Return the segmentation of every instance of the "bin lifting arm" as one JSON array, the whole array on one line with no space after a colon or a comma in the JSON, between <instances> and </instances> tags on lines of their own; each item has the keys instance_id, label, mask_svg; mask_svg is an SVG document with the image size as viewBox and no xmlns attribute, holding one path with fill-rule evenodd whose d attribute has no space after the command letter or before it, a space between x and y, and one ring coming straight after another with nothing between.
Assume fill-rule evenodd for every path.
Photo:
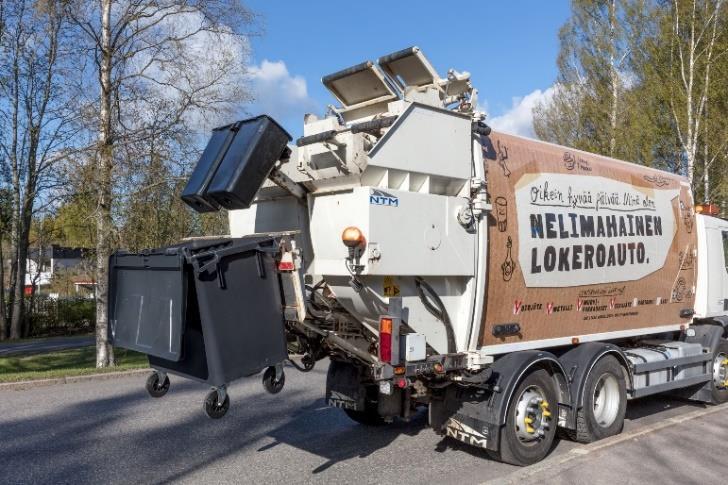
<instances>
[{"instance_id":1,"label":"bin lifting arm","mask_svg":"<svg viewBox=\"0 0 728 485\"><path fill-rule=\"evenodd\" d=\"M305 200L307 192L302 185L299 184L294 181L280 169L282 165L290 160L291 151L287 146L279 161L275 165L269 174L268 177L271 181L291 194L291 195L300 200Z\"/></svg>"}]
</instances>

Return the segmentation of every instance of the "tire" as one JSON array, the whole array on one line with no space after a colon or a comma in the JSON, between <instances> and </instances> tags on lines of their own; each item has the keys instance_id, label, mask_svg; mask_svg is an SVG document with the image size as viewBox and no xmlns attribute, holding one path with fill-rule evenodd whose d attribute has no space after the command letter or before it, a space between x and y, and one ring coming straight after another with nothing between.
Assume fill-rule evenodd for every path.
<instances>
[{"instance_id":1,"label":"tire","mask_svg":"<svg viewBox=\"0 0 728 485\"><path fill-rule=\"evenodd\" d=\"M724 385L728 382L728 363L724 364L725 360L728 359L728 340L721 339L716 349L713 368L714 374L713 383L711 392L712 404L719 404L728 402L728 386ZM716 369L717 365L723 368ZM718 382L722 380L723 381L722 385Z\"/></svg>"},{"instance_id":2,"label":"tire","mask_svg":"<svg viewBox=\"0 0 728 485\"><path fill-rule=\"evenodd\" d=\"M574 440L581 443L589 443L619 434L623 429L627 403L626 384L622 366L615 357L608 355L599 360L594 366L587 377L583 392L583 405L577 412L577 427L571 434Z\"/></svg>"},{"instance_id":3,"label":"tire","mask_svg":"<svg viewBox=\"0 0 728 485\"><path fill-rule=\"evenodd\" d=\"M153 372L147 379L145 387L147 391L150 396L156 398L160 398L164 396L168 391L170 387L170 382L168 377L166 375L163 382L160 382L160 376L157 372Z\"/></svg>"},{"instance_id":4,"label":"tire","mask_svg":"<svg viewBox=\"0 0 728 485\"><path fill-rule=\"evenodd\" d=\"M557 428L557 403L558 399L556 383L550 373L543 369L535 369L525 376L512 394L506 415L506 421L500 432L500 449L496 452L489 451L489 455L496 460L515 465L524 466L535 463L543 459L550 451L554 442ZM531 402L534 398L528 399L529 395L541 396L543 401L535 409L547 410L554 415L540 417L531 429L543 431L543 436L538 436L536 432L527 440L522 435L528 430L523 430L518 424L526 417L522 411L525 402Z\"/></svg>"}]
</instances>

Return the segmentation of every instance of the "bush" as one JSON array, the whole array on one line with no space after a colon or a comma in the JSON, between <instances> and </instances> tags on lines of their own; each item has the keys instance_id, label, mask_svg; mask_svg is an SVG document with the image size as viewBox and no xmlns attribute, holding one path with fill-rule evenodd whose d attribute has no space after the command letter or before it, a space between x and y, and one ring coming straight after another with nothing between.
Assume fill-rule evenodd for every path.
<instances>
[{"instance_id":1,"label":"bush","mask_svg":"<svg viewBox=\"0 0 728 485\"><path fill-rule=\"evenodd\" d=\"M37 296L32 300L28 300L27 307L29 322L29 336L33 337L80 334L92 332L95 324L95 299L73 297L72 298L54 299L44 296Z\"/></svg>"}]
</instances>

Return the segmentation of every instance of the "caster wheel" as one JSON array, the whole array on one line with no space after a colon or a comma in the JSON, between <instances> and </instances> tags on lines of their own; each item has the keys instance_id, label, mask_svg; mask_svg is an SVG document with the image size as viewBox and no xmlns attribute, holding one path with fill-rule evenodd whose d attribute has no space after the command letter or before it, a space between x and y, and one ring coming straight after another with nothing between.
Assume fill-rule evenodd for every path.
<instances>
[{"instance_id":1,"label":"caster wheel","mask_svg":"<svg viewBox=\"0 0 728 485\"><path fill-rule=\"evenodd\" d=\"M160 375L156 372L148 377L145 387L150 396L155 398L159 398L165 395L168 391L170 386L170 382L167 376L164 377L164 381L160 383Z\"/></svg>"},{"instance_id":2,"label":"caster wheel","mask_svg":"<svg viewBox=\"0 0 728 485\"><path fill-rule=\"evenodd\" d=\"M206 397L204 401L204 408L205 412L210 418L215 419L221 418L225 415L229 408L230 402L228 394L222 403L218 403L218 394L217 390L212 390Z\"/></svg>"},{"instance_id":3,"label":"caster wheel","mask_svg":"<svg viewBox=\"0 0 728 485\"><path fill-rule=\"evenodd\" d=\"M286 374L282 373L279 380L275 380L276 372L275 367L268 367L264 373L263 378L263 385L267 392L272 394L276 394L282 390L284 386L285 382L285 375Z\"/></svg>"},{"instance_id":4,"label":"caster wheel","mask_svg":"<svg viewBox=\"0 0 728 485\"><path fill-rule=\"evenodd\" d=\"M309 371L313 370L314 367L316 362L314 358L310 355L309 354L305 354L302 358L301 362L303 366L305 372L309 372Z\"/></svg>"}]
</instances>

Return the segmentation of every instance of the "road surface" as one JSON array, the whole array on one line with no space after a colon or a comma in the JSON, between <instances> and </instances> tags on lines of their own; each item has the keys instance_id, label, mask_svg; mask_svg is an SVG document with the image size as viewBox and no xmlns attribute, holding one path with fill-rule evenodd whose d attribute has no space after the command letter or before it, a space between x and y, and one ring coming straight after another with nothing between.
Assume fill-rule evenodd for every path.
<instances>
[{"instance_id":1,"label":"road surface","mask_svg":"<svg viewBox=\"0 0 728 485\"><path fill-rule=\"evenodd\" d=\"M340 410L326 407L323 401L326 365L321 363L311 373L302 374L288 368L286 387L279 395L266 394L257 378L245 379L230 386L231 409L222 420L212 421L203 414L202 403L207 387L172 376L171 392L161 400L148 397L144 389L145 375L35 388L22 391L0 391L0 450L2 483L282 483L510 483L724 483L728 469L724 441L728 433L728 408L709 408L676 400L650 399L630 404L622 444L600 443L585 446L562 440L545 462L524 469L490 461L483 452L440 437L426 427L425 415L386 427L368 428L351 422ZM672 422L701 412L706 415L678 423Z\"/></svg>"},{"instance_id":2,"label":"road surface","mask_svg":"<svg viewBox=\"0 0 728 485\"><path fill-rule=\"evenodd\" d=\"M18 342L0 342L0 357L22 354L32 354L79 348L95 344L95 337L91 336L77 336L75 337L64 337L37 339Z\"/></svg>"}]
</instances>

